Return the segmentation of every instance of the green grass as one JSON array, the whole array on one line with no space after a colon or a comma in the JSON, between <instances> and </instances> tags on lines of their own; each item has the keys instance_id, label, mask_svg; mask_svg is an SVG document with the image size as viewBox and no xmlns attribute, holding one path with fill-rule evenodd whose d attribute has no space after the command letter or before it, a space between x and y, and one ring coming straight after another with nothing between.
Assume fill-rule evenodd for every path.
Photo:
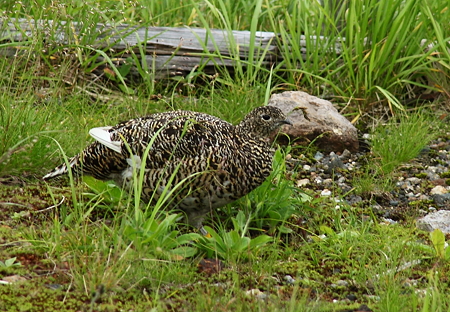
<instances>
[{"instance_id":1,"label":"green grass","mask_svg":"<svg viewBox=\"0 0 450 312\"><path fill-rule=\"evenodd\" d=\"M50 45L55 35L55 26L48 27L48 35L38 32L22 45L22 53L15 59L0 58L0 184L9 176L20 177L21 185L0 185L2 217L0 224L0 279L13 275L27 276L27 281L0 286L0 310L17 311L74 311L163 310L198 311L340 311L366 304L375 311L450 311L450 301L447 294L450 265L446 251L441 248L442 237L434 238L416 229L413 223L386 225L380 223L368 207L357 208L302 192L294 187L297 171L288 179L284 156L290 149L276 153L274 173L259 189L233 204L218 210L206 221L213 239L202 238L182 224L182 215L174 211L165 211L162 201L158 207L146 206L110 184L86 178L78 184L74 181L46 184L38 179L46 172L81 150L91 140L87 135L89 129L156 112L174 109L187 109L205 112L236 123L252 108L263 104L272 91L302 89L317 95L335 96L335 102L349 104L346 112L356 119L375 104L384 105L398 116L374 131L372 143L373 160L354 182L361 193L388 192L398 166L414 158L438 130L425 113L403 115L404 101L426 90L444 93L449 84L450 55L447 50L449 10L446 1L352 1L345 9L319 5L319 1L210 1L72 1L4 1L0 6L2 17L49 19L56 21L83 21L85 36L77 37L68 23L64 28L71 44L67 47ZM89 31L97 23L124 24L147 26L183 26L251 31L253 41L258 30L280 33L280 48L285 62L270 71L261 66L260 57L237 63L235 77L223 71L215 78L207 77L200 70L177 80L158 82L142 63L137 66L142 82L134 85L126 81L127 66L116 68L116 75L104 80L91 79L92 60L105 52L92 47L99 35ZM203 257L219 258L224 264L223 272L210 275L198 267ZM302 34L306 36L307 51L305 60L297 44ZM263 300L247 293L257 289L267 297ZM238 52L238 44L230 42L230 51ZM329 37L327 41L311 40L318 35ZM338 56L331 48L341 44L341 52ZM287 274L296 280L292 285L284 280ZM356 295L357 302L346 300L347 295ZM339 285L340 279L349 282L348 286ZM12 44L1 41L0 49ZM142 45L133 53L143 53ZM18 198L25 208L14 203ZM128 62L136 63L136 54ZM60 289L48 288L52 283Z\"/></svg>"},{"instance_id":2,"label":"green grass","mask_svg":"<svg viewBox=\"0 0 450 312\"><path fill-rule=\"evenodd\" d=\"M378 103L394 108L403 109L403 102L414 97L424 89L445 93L448 79L449 55L446 45L450 38L444 36L450 31L447 22L450 14L446 1L402 0L391 1L368 0L350 3L343 7L329 5L328 0L323 7L316 1L295 1L285 0L275 3L263 0L250 3L246 1L219 0L202 2L190 1L166 1L162 3L134 1L101 1L75 2L70 5L63 1L53 1L51 5L41 5L37 2L7 2L2 5L5 17L51 19L56 23L48 28L48 41L57 36L56 28L59 21L82 21L81 36L75 34L71 24L62 25L79 66L87 70L92 69L91 61L105 52L92 47L94 43L109 40L90 30L92 26L99 23L151 26L176 26L185 25L207 29L250 30L249 60L240 62L237 55L239 45L229 36L231 59L236 61L235 85L264 85L269 73L261 64L263 51L253 59L255 32L259 30L270 31L279 34L280 51L284 62L272 70L274 79L268 89L287 88L291 89L308 88L312 94L337 97L337 103L350 103L349 112L357 117L360 109L365 110ZM160 92L155 88L152 75L132 56L129 61L135 63L149 93ZM42 46L43 32L36 32L35 41L28 43L37 51L45 51L48 56L60 52L61 46ZM200 67L180 84L203 83L205 79ZM123 84L122 76L129 70L120 67L115 75L122 90L132 91ZM222 71L221 76L213 81L229 86L230 82L227 73ZM300 50L299 42L303 36L306 46L306 53ZM318 36L325 36L326 40L314 40ZM114 65L107 57L105 62ZM224 57L213 53L218 58Z\"/></svg>"},{"instance_id":3,"label":"green grass","mask_svg":"<svg viewBox=\"0 0 450 312\"><path fill-rule=\"evenodd\" d=\"M366 194L377 193L386 193L392 191L394 184L394 178L395 170L404 164L416 158L433 139L437 138L440 132L439 122L424 109L410 114L401 114L395 118L391 118L387 124L381 124L373 131L371 139L371 145L372 159L369 160L365 172L355 178L355 186L358 193Z\"/></svg>"},{"instance_id":4,"label":"green grass","mask_svg":"<svg viewBox=\"0 0 450 312\"><path fill-rule=\"evenodd\" d=\"M405 116L401 116L395 120L394 118L386 125L380 125L373 134L372 145L372 150L379 163L383 173L389 173L402 164L418 156L421 151L434 139L438 136L439 130L437 123L433 121L434 116L428 116L424 111Z\"/></svg>"}]
</instances>

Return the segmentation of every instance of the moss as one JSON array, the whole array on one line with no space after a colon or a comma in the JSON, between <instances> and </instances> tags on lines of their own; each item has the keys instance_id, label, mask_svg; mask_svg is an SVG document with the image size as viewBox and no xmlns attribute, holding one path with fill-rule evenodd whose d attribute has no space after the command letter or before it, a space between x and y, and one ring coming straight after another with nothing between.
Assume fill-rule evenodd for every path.
<instances>
[{"instance_id":1,"label":"moss","mask_svg":"<svg viewBox=\"0 0 450 312\"><path fill-rule=\"evenodd\" d=\"M416 173L414 176L418 178L422 179L427 177L427 174L423 172L419 172L421 173Z\"/></svg>"}]
</instances>

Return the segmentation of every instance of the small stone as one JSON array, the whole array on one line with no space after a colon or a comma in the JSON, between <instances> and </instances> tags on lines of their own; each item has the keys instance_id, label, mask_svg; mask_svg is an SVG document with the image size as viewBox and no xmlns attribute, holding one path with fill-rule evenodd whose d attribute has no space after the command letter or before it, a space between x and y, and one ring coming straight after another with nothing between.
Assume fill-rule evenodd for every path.
<instances>
[{"instance_id":1,"label":"small stone","mask_svg":"<svg viewBox=\"0 0 450 312\"><path fill-rule=\"evenodd\" d=\"M348 204L352 205L360 202L363 200L361 196L355 195L351 195L346 198L346 199L348 203Z\"/></svg>"},{"instance_id":2,"label":"small stone","mask_svg":"<svg viewBox=\"0 0 450 312\"><path fill-rule=\"evenodd\" d=\"M398 222L393 220L393 219L383 217L382 219L384 223L389 224L395 224Z\"/></svg>"},{"instance_id":3,"label":"small stone","mask_svg":"<svg viewBox=\"0 0 450 312\"><path fill-rule=\"evenodd\" d=\"M430 200L430 197L424 194L421 194L417 196L417 200L424 201L426 201Z\"/></svg>"},{"instance_id":4,"label":"small stone","mask_svg":"<svg viewBox=\"0 0 450 312\"><path fill-rule=\"evenodd\" d=\"M332 192L330 190L326 189L325 189L321 191L321 196L331 196Z\"/></svg>"},{"instance_id":5,"label":"small stone","mask_svg":"<svg viewBox=\"0 0 450 312\"><path fill-rule=\"evenodd\" d=\"M317 152L314 157L315 160L320 161L322 159L323 159L324 156L325 155L320 152Z\"/></svg>"},{"instance_id":6,"label":"small stone","mask_svg":"<svg viewBox=\"0 0 450 312\"><path fill-rule=\"evenodd\" d=\"M289 275L286 275L285 277L284 275L284 280L285 280L287 284L293 285L295 283L295 279L291 277L293 276Z\"/></svg>"},{"instance_id":7,"label":"small stone","mask_svg":"<svg viewBox=\"0 0 450 312\"><path fill-rule=\"evenodd\" d=\"M351 152L349 150L345 149L340 156L341 159L343 160L347 160L351 158Z\"/></svg>"},{"instance_id":8,"label":"small stone","mask_svg":"<svg viewBox=\"0 0 450 312\"><path fill-rule=\"evenodd\" d=\"M435 229L440 229L445 235L450 233L450 210L440 210L429 214L422 218L419 218L416 223L417 227L420 229L431 232Z\"/></svg>"},{"instance_id":9,"label":"small stone","mask_svg":"<svg viewBox=\"0 0 450 312\"><path fill-rule=\"evenodd\" d=\"M389 205L394 206L398 206L399 205L399 201L397 200L391 200L389 203Z\"/></svg>"},{"instance_id":10,"label":"small stone","mask_svg":"<svg viewBox=\"0 0 450 312\"><path fill-rule=\"evenodd\" d=\"M339 168L345 168L345 166L342 160L333 152L331 152L329 156L323 161L324 163L324 168L327 173L330 173L334 171Z\"/></svg>"},{"instance_id":11,"label":"small stone","mask_svg":"<svg viewBox=\"0 0 450 312\"><path fill-rule=\"evenodd\" d=\"M406 181L409 181L412 185L416 185L420 183L421 181L422 180L416 177L409 177L411 178L407 178Z\"/></svg>"},{"instance_id":12,"label":"small stone","mask_svg":"<svg viewBox=\"0 0 450 312\"><path fill-rule=\"evenodd\" d=\"M45 284L44 286L50 289L55 290L59 290L63 289L63 285L59 284Z\"/></svg>"},{"instance_id":13,"label":"small stone","mask_svg":"<svg viewBox=\"0 0 450 312\"><path fill-rule=\"evenodd\" d=\"M432 195L437 195L435 194L442 195L440 194L445 194L449 191L443 186L439 185L435 187L430 191L431 196Z\"/></svg>"},{"instance_id":14,"label":"small stone","mask_svg":"<svg viewBox=\"0 0 450 312\"><path fill-rule=\"evenodd\" d=\"M351 301L355 301L357 300L357 296L353 294L350 294L346 296L347 299Z\"/></svg>"},{"instance_id":15,"label":"small stone","mask_svg":"<svg viewBox=\"0 0 450 312\"><path fill-rule=\"evenodd\" d=\"M435 205L436 204L440 207L448 207L448 205L450 202L450 193L445 193L447 194L438 194L432 195Z\"/></svg>"},{"instance_id":16,"label":"small stone","mask_svg":"<svg viewBox=\"0 0 450 312\"><path fill-rule=\"evenodd\" d=\"M258 289L253 289L246 291L246 293L247 296L252 296L257 298L263 300L267 298L267 295L265 293Z\"/></svg>"},{"instance_id":17,"label":"small stone","mask_svg":"<svg viewBox=\"0 0 450 312\"><path fill-rule=\"evenodd\" d=\"M306 171L310 171L311 167L312 166L306 164L303 166L303 170Z\"/></svg>"},{"instance_id":18,"label":"small stone","mask_svg":"<svg viewBox=\"0 0 450 312\"><path fill-rule=\"evenodd\" d=\"M297 187L300 187L308 185L310 182L311 181L307 178L303 178L305 179L301 179L297 181Z\"/></svg>"},{"instance_id":19,"label":"small stone","mask_svg":"<svg viewBox=\"0 0 450 312\"><path fill-rule=\"evenodd\" d=\"M19 275L13 275L9 276L4 276L2 280L8 283L14 283L22 281L26 281L27 280L26 278Z\"/></svg>"},{"instance_id":20,"label":"small stone","mask_svg":"<svg viewBox=\"0 0 450 312\"><path fill-rule=\"evenodd\" d=\"M346 281L344 280L338 280L336 283L337 286L342 287L346 287L350 284Z\"/></svg>"}]
</instances>

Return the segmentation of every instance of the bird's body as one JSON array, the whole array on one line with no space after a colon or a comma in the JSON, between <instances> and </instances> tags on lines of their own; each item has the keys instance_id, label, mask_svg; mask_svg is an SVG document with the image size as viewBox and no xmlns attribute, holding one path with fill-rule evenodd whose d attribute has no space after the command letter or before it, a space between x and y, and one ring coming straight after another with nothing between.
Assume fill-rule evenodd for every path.
<instances>
[{"instance_id":1,"label":"bird's body","mask_svg":"<svg viewBox=\"0 0 450 312\"><path fill-rule=\"evenodd\" d=\"M271 172L273 152L267 140L269 135L282 125L290 123L279 109L267 106L254 109L236 126L216 117L202 113L187 111L176 111L156 114L123 122L113 127L94 128L89 132L97 140L79 154L68 161L74 175L86 174L101 180L113 180L120 186L129 189L133 183L133 168L140 169L140 162L145 160L144 176L141 197L144 201L155 203L164 192L171 192L168 206L181 209L187 214L189 223L194 226L201 227L201 222L208 211L225 205L247 194L265 181ZM45 176L45 180L59 176L69 171L64 163ZM143 155L148 148L148 156Z\"/></svg>"}]
</instances>

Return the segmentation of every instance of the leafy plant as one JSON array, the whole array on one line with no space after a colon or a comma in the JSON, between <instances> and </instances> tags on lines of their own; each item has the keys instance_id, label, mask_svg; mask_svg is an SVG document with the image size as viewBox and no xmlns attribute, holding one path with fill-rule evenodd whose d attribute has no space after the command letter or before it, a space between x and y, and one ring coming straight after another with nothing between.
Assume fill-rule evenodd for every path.
<instances>
[{"instance_id":1,"label":"leafy plant","mask_svg":"<svg viewBox=\"0 0 450 312\"><path fill-rule=\"evenodd\" d=\"M13 257L13 258L8 259L4 261L4 262L0 260L0 268L8 268L14 266L21 266L21 264L20 262L16 262L17 257Z\"/></svg>"},{"instance_id":2,"label":"leafy plant","mask_svg":"<svg viewBox=\"0 0 450 312\"><path fill-rule=\"evenodd\" d=\"M102 202L107 205L118 205L126 196L124 192L116 185L108 181L107 182L98 180L90 176L83 176L83 181L91 190L93 193L84 192L84 196L92 199L99 196Z\"/></svg>"},{"instance_id":3,"label":"leafy plant","mask_svg":"<svg viewBox=\"0 0 450 312\"><path fill-rule=\"evenodd\" d=\"M445 242L445 236L443 232L439 229L434 229L430 234L430 239L432 243L438 259L449 261L450 259L450 248L448 247L448 243Z\"/></svg>"},{"instance_id":4,"label":"leafy plant","mask_svg":"<svg viewBox=\"0 0 450 312\"><path fill-rule=\"evenodd\" d=\"M269 234L273 234L276 230L285 233L292 232L289 228L285 226L286 221L295 213L299 213L304 206L305 203L311 200L309 196L300 192L292 185L294 183L286 178L286 170L285 157L291 150L288 146L284 152L279 148L275 153L273 164L273 171L266 181L260 186L245 197L239 200L238 203L245 211L248 219L251 220L251 226L257 229L267 229Z\"/></svg>"},{"instance_id":5,"label":"leafy plant","mask_svg":"<svg viewBox=\"0 0 450 312\"><path fill-rule=\"evenodd\" d=\"M443 232L439 229L434 229L430 234L430 239L432 246L422 243L410 243L413 245L430 255L434 258L440 261L450 261L450 249L447 242L445 240L445 236Z\"/></svg>"},{"instance_id":6,"label":"leafy plant","mask_svg":"<svg viewBox=\"0 0 450 312\"><path fill-rule=\"evenodd\" d=\"M180 260L185 258L194 256L197 252L196 248L188 245L194 240L199 239L202 235L195 233L189 233L180 235L180 231L173 229L179 220L178 214L171 214L166 216L161 220L151 217L145 218L143 212L140 217L136 220L125 222L123 233L124 237L133 242L133 245L141 251L145 250L148 255L158 258L176 260Z\"/></svg>"},{"instance_id":7,"label":"leafy plant","mask_svg":"<svg viewBox=\"0 0 450 312\"><path fill-rule=\"evenodd\" d=\"M223 228L218 232L206 225L205 228L211 236L211 238L205 237L200 237L193 243L201 251L205 252L207 257L217 257L233 263L237 263L242 260L247 260L257 256L257 253L260 248L268 243L273 241L272 237L265 235L260 235L254 238L246 236L247 230L248 232L249 221L241 210L234 219L232 217L232 221L234 229L228 232Z\"/></svg>"}]
</instances>

